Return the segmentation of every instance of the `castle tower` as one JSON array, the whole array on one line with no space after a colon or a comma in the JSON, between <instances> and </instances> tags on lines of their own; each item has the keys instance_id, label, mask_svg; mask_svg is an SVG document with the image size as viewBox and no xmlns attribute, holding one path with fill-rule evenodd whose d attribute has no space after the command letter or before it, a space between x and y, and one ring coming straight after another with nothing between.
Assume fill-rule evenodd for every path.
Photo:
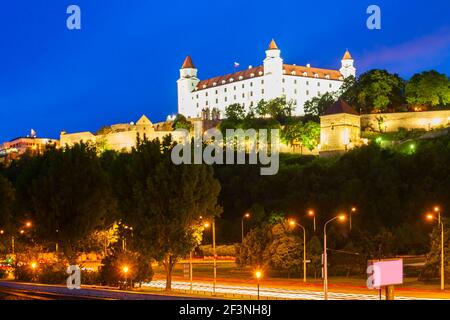
<instances>
[{"instance_id":1,"label":"castle tower","mask_svg":"<svg viewBox=\"0 0 450 320\"><path fill-rule=\"evenodd\" d=\"M282 95L282 87L283 65L283 60L280 56L281 52L273 39L272 39L266 52L266 57L263 62L264 70L264 100L268 100L277 98Z\"/></svg>"},{"instance_id":2,"label":"castle tower","mask_svg":"<svg viewBox=\"0 0 450 320\"><path fill-rule=\"evenodd\" d=\"M198 110L196 110L194 103L191 96L192 91L194 91L199 81L200 81L197 77L197 73L198 71L195 67L189 54L185 59L182 66L180 70L180 77L177 81L178 95L178 113L185 115L187 117L194 117L198 116Z\"/></svg>"},{"instance_id":3,"label":"castle tower","mask_svg":"<svg viewBox=\"0 0 450 320\"><path fill-rule=\"evenodd\" d=\"M354 66L354 61L349 51L347 49L341 61L341 65L340 72L343 76L345 78L346 78L350 76L356 77L356 69Z\"/></svg>"},{"instance_id":4,"label":"castle tower","mask_svg":"<svg viewBox=\"0 0 450 320\"><path fill-rule=\"evenodd\" d=\"M323 154L340 152L344 152L360 144L360 116L356 111L343 100L339 100L328 108L325 111L320 117L320 126L321 130L320 145L320 153Z\"/></svg>"}]
</instances>

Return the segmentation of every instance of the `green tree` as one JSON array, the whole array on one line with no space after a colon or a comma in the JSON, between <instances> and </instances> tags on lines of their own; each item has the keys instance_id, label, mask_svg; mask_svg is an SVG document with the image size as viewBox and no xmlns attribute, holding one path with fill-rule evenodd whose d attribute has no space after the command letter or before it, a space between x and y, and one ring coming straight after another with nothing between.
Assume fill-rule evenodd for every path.
<instances>
[{"instance_id":1,"label":"green tree","mask_svg":"<svg viewBox=\"0 0 450 320\"><path fill-rule=\"evenodd\" d=\"M267 234L268 230L264 227L259 227L249 231L246 235L242 244L239 249L238 260L237 258L238 265L243 266L250 266L256 268L261 268L266 265L265 255L264 255L268 240Z\"/></svg>"},{"instance_id":2,"label":"green tree","mask_svg":"<svg viewBox=\"0 0 450 320\"><path fill-rule=\"evenodd\" d=\"M243 120L245 117L246 116L245 109L241 104L237 103L229 105L225 109L225 114L226 118L232 121L236 121Z\"/></svg>"},{"instance_id":3,"label":"green tree","mask_svg":"<svg viewBox=\"0 0 450 320\"><path fill-rule=\"evenodd\" d=\"M303 126L302 131L300 136L300 140L303 146L307 147L310 151L317 147L317 146L320 142L320 126L319 124L315 122L309 121Z\"/></svg>"},{"instance_id":4,"label":"green tree","mask_svg":"<svg viewBox=\"0 0 450 320\"><path fill-rule=\"evenodd\" d=\"M70 263L76 262L76 248L80 240L84 239L94 231L97 227L101 226L106 216L110 213L113 202L110 196L108 181L105 173L102 169L95 147L82 144L77 144L71 148L47 150L42 156L33 158L35 165L31 168L31 173L24 169L21 187L22 199L29 196L29 203L26 207L30 208L30 216L37 227L33 229L37 239L54 243L59 243L62 247L66 256Z\"/></svg>"},{"instance_id":5,"label":"green tree","mask_svg":"<svg viewBox=\"0 0 450 320\"><path fill-rule=\"evenodd\" d=\"M270 117L280 122L284 122L291 117L295 109L295 107L292 101L286 101L286 98L282 97L281 98L277 98L267 101L261 100L257 105L255 109L256 114L261 117Z\"/></svg>"},{"instance_id":6,"label":"green tree","mask_svg":"<svg viewBox=\"0 0 450 320\"><path fill-rule=\"evenodd\" d=\"M205 219L212 219L221 213L221 209L217 204L217 199L221 186L213 176L212 168L205 165L174 165L171 159L171 153L174 146L169 139L149 141L145 140L139 141L130 154L118 158L118 169L120 173L115 183L118 187L116 193L120 203L123 221L133 227L134 237L134 249L145 256L150 256L164 265L166 273L166 289L171 290L172 270L178 259L186 256L199 242L201 229L198 228L198 220L200 215Z\"/></svg>"},{"instance_id":7,"label":"green tree","mask_svg":"<svg viewBox=\"0 0 450 320\"><path fill-rule=\"evenodd\" d=\"M177 129L184 129L190 131L192 127L192 126L191 122L188 121L185 116L181 114L177 114L177 115L173 122L172 127L174 130Z\"/></svg>"},{"instance_id":8,"label":"green tree","mask_svg":"<svg viewBox=\"0 0 450 320\"><path fill-rule=\"evenodd\" d=\"M404 81L396 74L391 74L385 70L373 69L361 75L358 80L356 89L357 93L357 106L368 112L372 112L387 111L389 107L390 109L400 106L404 101L403 93L404 87Z\"/></svg>"},{"instance_id":9,"label":"green tree","mask_svg":"<svg viewBox=\"0 0 450 320\"><path fill-rule=\"evenodd\" d=\"M326 94L320 95L309 100L305 102L304 107L304 109L305 115L312 116L321 116L326 109L338 100L335 93L333 93L327 92Z\"/></svg>"},{"instance_id":10,"label":"green tree","mask_svg":"<svg viewBox=\"0 0 450 320\"><path fill-rule=\"evenodd\" d=\"M303 242L300 238L296 236L290 231L285 228L284 224L279 223L272 226L271 231L272 240L266 248L264 255L270 266L275 269L285 271L288 273L288 278L294 272L298 271L302 267L303 261Z\"/></svg>"},{"instance_id":11,"label":"green tree","mask_svg":"<svg viewBox=\"0 0 450 320\"><path fill-rule=\"evenodd\" d=\"M444 107L450 104L450 79L444 74L438 73L437 71L431 70L432 71L427 71L413 75L406 85L405 93L407 102L414 105L424 105L432 107L436 107L439 106Z\"/></svg>"},{"instance_id":12,"label":"green tree","mask_svg":"<svg viewBox=\"0 0 450 320\"><path fill-rule=\"evenodd\" d=\"M10 229L13 217L14 195L14 190L13 186L7 179L0 175L0 229L4 230Z\"/></svg>"},{"instance_id":13,"label":"green tree","mask_svg":"<svg viewBox=\"0 0 450 320\"><path fill-rule=\"evenodd\" d=\"M437 222L430 236L431 247L429 252L426 256L426 260L425 265L419 279L426 280L438 279L440 276L441 250L441 229ZM443 220L444 226L444 259L445 278L449 278L450 246L449 247L450 240L450 235L449 220L444 218Z\"/></svg>"}]
</instances>

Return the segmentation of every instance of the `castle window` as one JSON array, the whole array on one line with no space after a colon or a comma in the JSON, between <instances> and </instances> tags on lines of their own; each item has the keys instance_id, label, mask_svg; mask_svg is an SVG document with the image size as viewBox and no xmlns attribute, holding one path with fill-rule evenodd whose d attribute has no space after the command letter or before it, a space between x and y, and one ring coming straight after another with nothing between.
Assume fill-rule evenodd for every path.
<instances>
[{"instance_id":1,"label":"castle window","mask_svg":"<svg viewBox=\"0 0 450 320\"><path fill-rule=\"evenodd\" d=\"M208 96L208 92L206 92L205 94L206 98Z\"/></svg>"},{"instance_id":2,"label":"castle window","mask_svg":"<svg viewBox=\"0 0 450 320\"><path fill-rule=\"evenodd\" d=\"M206 106L208 106L208 101L206 101Z\"/></svg>"},{"instance_id":3,"label":"castle window","mask_svg":"<svg viewBox=\"0 0 450 320\"><path fill-rule=\"evenodd\" d=\"M217 95L218 94L218 90L215 90L215 94Z\"/></svg>"},{"instance_id":4,"label":"castle window","mask_svg":"<svg viewBox=\"0 0 450 320\"><path fill-rule=\"evenodd\" d=\"M309 85L309 81L306 81L306 85Z\"/></svg>"},{"instance_id":5,"label":"castle window","mask_svg":"<svg viewBox=\"0 0 450 320\"><path fill-rule=\"evenodd\" d=\"M285 88L282 88L282 93L285 93Z\"/></svg>"},{"instance_id":6,"label":"castle window","mask_svg":"<svg viewBox=\"0 0 450 320\"><path fill-rule=\"evenodd\" d=\"M250 91L250 96L253 96L253 91Z\"/></svg>"},{"instance_id":7,"label":"castle window","mask_svg":"<svg viewBox=\"0 0 450 320\"><path fill-rule=\"evenodd\" d=\"M261 90L262 94L264 94L264 89Z\"/></svg>"},{"instance_id":8,"label":"castle window","mask_svg":"<svg viewBox=\"0 0 450 320\"><path fill-rule=\"evenodd\" d=\"M320 87L320 82L319 83L318 81L317 86Z\"/></svg>"},{"instance_id":9,"label":"castle window","mask_svg":"<svg viewBox=\"0 0 450 320\"><path fill-rule=\"evenodd\" d=\"M199 103L195 104L197 105L197 108L199 108Z\"/></svg>"},{"instance_id":10,"label":"castle window","mask_svg":"<svg viewBox=\"0 0 450 320\"><path fill-rule=\"evenodd\" d=\"M264 80L261 80L261 84L264 84Z\"/></svg>"},{"instance_id":11,"label":"castle window","mask_svg":"<svg viewBox=\"0 0 450 320\"><path fill-rule=\"evenodd\" d=\"M200 98L199 97L198 93L196 96L196 99Z\"/></svg>"},{"instance_id":12,"label":"castle window","mask_svg":"<svg viewBox=\"0 0 450 320\"><path fill-rule=\"evenodd\" d=\"M332 88L332 84L330 82L329 87L330 88Z\"/></svg>"},{"instance_id":13,"label":"castle window","mask_svg":"<svg viewBox=\"0 0 450 320\"><path fill-rule=\"evenodd\" d=\"M225 96L224 101L227 102L227 97L226 98Z\"/></svg>"},{"instance_id":14,"label":"castle window","mask_svg":"<svg viewBox=\"0 0 450 320\"><path fill-rule=\"evenodd\" d=\"M254 104L254 102L252 100L250 103L251 108Z\"/></svg>"},{"instance_id":15,"label":"castle window","mask_svg":"<svg viewBox=\"0 0 450 320\"><path fill-rule=\"evenodd\" d=\"M235 87L234 85L233 90L236 91L236 86Z\"/></svg>"},{"instance_id":16,"label":"castle window","mask_svg":"<svg viewBox=\"0 0 450 320\"><path fill-rule=\"evenodd\" d=\"M253 82L250 82L250 87L253 87Z\"/></svg>"},{"instance_id":17,"label":"castle window","mask_svg":"<svg viewBox=\"0 0 450 320\"><path fill-rule=\"evenodd\" d=\"M244 86L246 85L242 84L242 88L246 87Z\"/></svg>"},{"instance_id":18,"label":"castle window","mask_svg":"<svg viewBox=\"0 0 450 320\"><path fill-rule=\"evenodd\" d=\"M218 99L216 97L216 104L218 104Z\"/></svg>"},{"instance_id":19,"label":"castle window","mask_svg":"<svg viewBox=\"0 0 450 320\"><path fill-rule=\"evenodd\" d=\"M234 95L234 100L236 100L236 95Z\"/></svg>"},{"instance_id":20,"label":"castle window","mask_svg":"<svg viewBox=\"0 0 450 320\"><path fill-rule=\"evenodd\" d=\"M283 77L282 82L283 83L285 83L285 79Z\"/></svg>"},{"instance_id":21,"label":"castle window","mask_svg":"<svg viewBox=\"0 0 450 320\"><path fill-rule=\"evenodd\" d=\"M309 90L306 90L306 95L309 95Z\"/></svg>"},{"instance_id":22,"label":"castle window","mask_svg":"<svg viewBox=\"0 0 450 320\"><path fill-rule=\"evenodd\" d=\"M294 89L294 94L297 94L297 89Z\"/></svg>"},{"instance_id":23,"label":"castle window","mask_svg":"<svg viewBox=\"0 0 450 320\"><path fill-rule=\"evenodd\" d=\"M227 92L227 88L224 88L224 92Z\"/></svg>"},{"instance_id":24,"label":"castle window","mask_svg":"<svg viewBox=\"0 0 450 320\"><path fill-rule=\"evenodd\" d=\"M242 94L242 98L245 98L245 94L243 92Z\"/></svg>"}]
</instances>

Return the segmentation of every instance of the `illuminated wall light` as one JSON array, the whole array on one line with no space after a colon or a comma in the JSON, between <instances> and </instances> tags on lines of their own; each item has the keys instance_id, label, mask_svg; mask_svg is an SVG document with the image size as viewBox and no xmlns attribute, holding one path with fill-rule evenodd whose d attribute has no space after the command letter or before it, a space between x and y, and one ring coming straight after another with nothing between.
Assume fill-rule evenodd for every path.
<instances>
[{"instance_id":1,"label":"illuminated wall light","mask_svg":"<svg viewBox=\"0 0 450 320\"><path fill-rule=\"evenodd\" d=\"M432 118L431 124L435 126L440 124L442 121L442 119L440 118L434 118L433 120Z\"/></svg>"},{"instance_id":2,"label":"illuminated wall light","mask_svg":"<svg viewBox=\"0 0 450 320\"><path fill-rule=\"evenodd\" d=\"M348 128L347 128L343 129L343 130L341 134L341 138L342 144L347 145L349 144L349 132Z\"/></svg>"}]
</instances>

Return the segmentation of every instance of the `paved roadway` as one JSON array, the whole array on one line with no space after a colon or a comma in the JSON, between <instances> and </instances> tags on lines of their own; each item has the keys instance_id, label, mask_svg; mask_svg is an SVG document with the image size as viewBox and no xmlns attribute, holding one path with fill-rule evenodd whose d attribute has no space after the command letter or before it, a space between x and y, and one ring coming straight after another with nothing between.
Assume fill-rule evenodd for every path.
<instances>
[{"instance_id":1,"label":"paved roadway","mask_svg":"<svg viewBox=\"0 0 450 320\"><path fill-rule=\"evenodd\" d=\"M322 291L314 290L296 289L270 288L262 286L260 288L260 296L266 298L296 299L307 300L323 300L324 296ZM218 284L216 287L216 293L221 294L251 296L257 296L257 286L227 285ZM330 300L380 300L379 294L342 293L334 292L329 292L328 296ZM213 285L210 283L193 282L193 291L206 292L209 294L213 292ZM190 283L183 281L172 281L172 289L185 290L190 290ZM143 287L158 288L165 288L165 281L160 280L156 280L149 283L143 284ZM436 300L436 299L416 297L412 296L396 296L395 300ZM382 299L384 299L384 295L382 295Z\"/></svg>"}]
</instances>

